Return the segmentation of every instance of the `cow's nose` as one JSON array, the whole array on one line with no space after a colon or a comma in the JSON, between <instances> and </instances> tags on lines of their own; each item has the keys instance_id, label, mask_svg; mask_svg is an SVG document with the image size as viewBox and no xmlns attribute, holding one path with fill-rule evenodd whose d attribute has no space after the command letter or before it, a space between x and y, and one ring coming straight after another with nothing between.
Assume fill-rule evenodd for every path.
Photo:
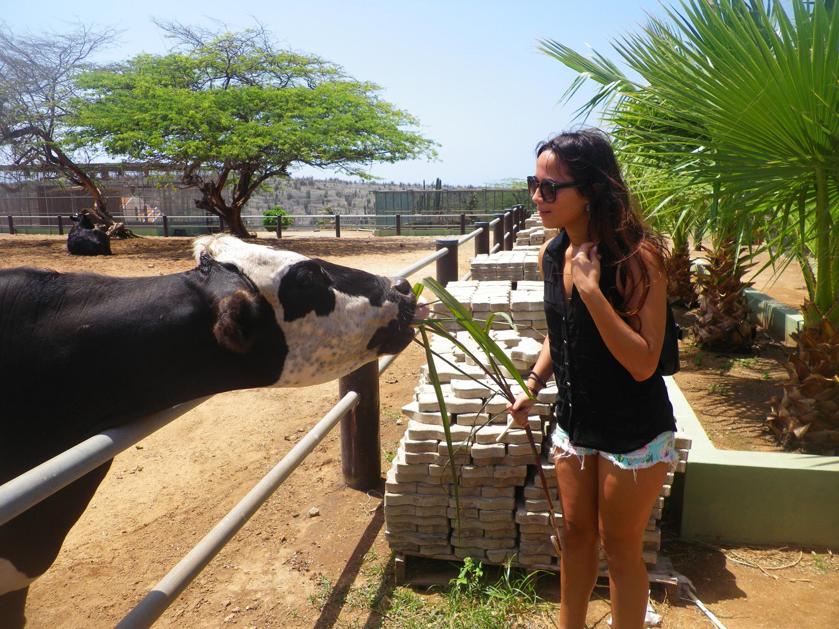
<instances>
[{"instance_id":1,"label":"cow's nose","mask_svg":"<svg viewBox=\"0 0 839 629\"><path fill-rule=\"evenodd\" d=\"M394 289L401 293L406 295L412 292L411 286L409 282L404 278L400 278L395 281L393 285Z\"/></svg>"}]
</instances>

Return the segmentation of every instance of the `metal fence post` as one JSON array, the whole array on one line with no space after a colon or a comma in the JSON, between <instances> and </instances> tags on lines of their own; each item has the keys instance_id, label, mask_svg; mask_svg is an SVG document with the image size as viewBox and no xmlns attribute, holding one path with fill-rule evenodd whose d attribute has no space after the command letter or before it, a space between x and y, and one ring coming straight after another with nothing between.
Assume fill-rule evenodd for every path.
<instances>
[{"instance_id":1,"label":"metal fence post","mask_svg":"<svg viewBox=\"0 0 839 629\"><path fill-rule=\"evenodd\" d=\"M476 228L483 230L476 236L474 245L475 249L475 255L489 254L489 222L484 221L482 222L475 222Z\"/></svg>"},{"instance_id":2,"label":"metal fence post","mask_svg":"<svg viewBox=\"0 0 839 629\"><path fill-rule=\"evenodd\" d=\"M460 215L460 233L461 235L465 235L466 231L466 216L463 212Z\"/></svg>"},{"instance_id":3,"label":"metal fence post","mask_svg":"<svg viewBox=\"0 0 839 629\"><path fill-rule=\"evenodd\" d=\"M440 258L436 259L436 280L445 286L451 281L456 281L458 278L458 240L454 239L439 239L435 241L437 251L444 248L448 248L448 253Z\"/></svg>"},{"instance_id":4,"label":"metal fence post","mask_svg":"<svg viewBox=\"0 0 839 629\"><path fill-rule=\"evenodd\" d=\"M513 241L514 239L512 211L508 211L504 213L504 218L503 222L504 226L504 250L509 251L513 249Z\"/></svg>"},{"instance_id":5,"label":"metal fence post","mask_svg":"<svg viewBox=\"0 0 839 629\"><path fill-rule=\"evenodd\" d=\"M15 233L14 222L12 214L7 216L9 234L14 235Z\"/></svg>"},{"instance_id":6,"label":"metal fence post","mask_svg":"<svg viewBox=\"0 0 839 629\"><path fill-rule=\"evenodd\" d=\"M58 233L59 235L63 235L64 233L63 218L62 214L57 216L58 222Z\"/></svg>"},{"instance_id":7,"label":"metal fence post","mask_svg":"<svg viewBox=\"0 0 839 629\"><path fill-rule=\"evenodd\" d=\"M402 229L401 224L401 217L400 213L395 215L396 225L396 234L397 236L401 236Z\"/></svg>"},{"instance_id":8,"label":"metal fence post","mask_svg":"<svg viewBox=\"0 0 839 629\"><path fill-rule=\"evenodd\" d=\"M342 468L345 484L352 488L362 490L377 488L381 481L380 414L378 361L372 361L339 380L339 398L343 398L350 390L359 394L359 404L345 415L341 422L341 448Z\"/></svg>"},{"instance_id":9,"label":"metal fence post","mask_svg":"<svg viewBox=\"0 0 839 629\"><path fill-rule=\"evenodd\" d=\"M499 220L494 224L493 243L493 248L497 245L501 245L499 250L503 250L504 246L503 244L504 224L504 214L496 214L494 218Z\"/></svg>"},{"instance_id":10,"label":"metal fence post","mask_svg":"<svg viewBox=\"0 0 839 629\"><path fill-rule=\"evenodd\" d=\"M334 214L335 220L335 234L337 238L341 238L341 218L339 214Z\"/></svg>"},{"instance_id":11,"label":"metal fence post","mask_svg":"<svg viewBox=\"0 0 839 629\"><path fill-rule=\"evenodd\" d=\"M169 236L169 227L168 216L162 213L163 234L164 238Z\"/></svg>"}]
</instances>

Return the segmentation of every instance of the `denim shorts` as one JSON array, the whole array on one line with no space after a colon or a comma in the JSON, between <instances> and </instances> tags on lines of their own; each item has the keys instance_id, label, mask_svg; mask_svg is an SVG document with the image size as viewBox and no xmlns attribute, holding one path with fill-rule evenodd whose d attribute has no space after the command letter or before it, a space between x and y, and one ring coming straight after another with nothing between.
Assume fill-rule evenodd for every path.
<instances>
[{"instance_id":1,"label":"denim shorts","mask_svg":"<svg viewBox=\"0 0 839 629\"><path fill-rule=\"evenodd\" d=\"M551 460L573 456L579 457L582 466L584 466L584 457L590 455L600 455L621 469L634 470L651 467L661 462L668 463L672 469L678 461L678 454L675 449L675 436L673 431L664 431L639 449L624 454L616 454L573 445L568 434L557 425L552 434L552 441L553 445L550 454Z\"/></svg>"}]
</instances>

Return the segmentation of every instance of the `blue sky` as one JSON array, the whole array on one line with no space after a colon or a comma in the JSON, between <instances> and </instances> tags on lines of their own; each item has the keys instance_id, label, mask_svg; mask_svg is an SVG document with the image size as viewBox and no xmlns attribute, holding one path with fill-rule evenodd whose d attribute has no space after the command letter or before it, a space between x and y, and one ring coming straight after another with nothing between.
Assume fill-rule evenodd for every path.
<instances>
[{"instance_id":1,"label":"blue sky","mask_svg":"<svg viewBox=\"0 0 839 629\"><path fill-rule=\"evenodd\" d=\"M382 97L420 119L422 133L440 144L436 162L421 160L373 166L371 173L385 181L419 183L440 178L449 185L485 185L530 174L533 168L533 149L538 141L577 123L572 120L575 104L561 105L558 100L575 75L537 49L538 39L554 39L582 52L590 46L614 59L609 42L644 25L647 14L664 15L663 6L656 0L593 0L589 2L553 1L359 1L321 0L314 2L276 0L235 3L212 0L144 0L135 3L94 0L35 0L30 2L2 0L0 17L13 32L62 31L77 21L122 30L118 45L104 53L100 61L120 60L141 52L164 53L171 44L151 21L153 17L208 27L223 24L235 30L252 26L257 19L269 29L280 46L318 55L343 66L354 78L373 81L382 87ZM332 176L330 171L296 170L293 175Z\"/></svg>"}]
</instances>

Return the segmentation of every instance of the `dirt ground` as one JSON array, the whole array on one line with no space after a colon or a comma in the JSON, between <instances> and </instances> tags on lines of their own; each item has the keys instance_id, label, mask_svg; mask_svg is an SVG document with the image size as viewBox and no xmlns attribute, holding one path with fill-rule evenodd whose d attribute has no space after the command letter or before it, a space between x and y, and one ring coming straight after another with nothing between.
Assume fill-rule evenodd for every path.
<instances>
[{"instance_id":1,"label":"dirt ground","mask_svg":"<svg viewBox=\"0 0 839 629\"><path fill-rule=\"evenodd\" d=\"M30 627L104 628L113 626L337 401L337 382L301 389L257 389L219 394L116 458L111 471L77 526L72 530L53 568L32 585L27 611ZM399 620L388 614L394 589L389 549L384 539L381 491L359 492L342 486L339 433L336 429L300 466L166 612L156 627L399 627ZM730 628L835 627L839 602L839 561L824 549L754 549L701 546L666 538L662 552L692 581L701 600ZM124 275L154 275L190 269L190 239L146 239L115 242L110 258L75 258L67 255L62 237L0 236L0 268L23 265ZM728 363L692 354L678 379L694 407L709 415L743 416L747 409L760 419L760 393L747 398L729 376L754 375L759 385L775 378L777 362ZM383 274L393 274L433 251L433 242L425 238L375 238L349 231L341 240L298 234L282 239L282 247ZM383 470L404 430L398 409L410 399L423 358L417 346L410 346L381 378ZM692 603L666 600L663 590L653 590L665 627L710 627L710 623ZM598 587L589 615L590 627L606 627L608 591ZM555 576L542 580L542 595L555 603L558 589ZM700 368L710 364L724 382L708 381ZM471 242L460 257L460 276L467 271ZM725 395L710 385L727 383L732 389ZM433 264L410 279L434 274ZM794 279L784 290L798 291ZM320 515L309 517L311 507L318 507ZM743 447L738 440L725 447Z\"/></svg>"}]
</instances>

